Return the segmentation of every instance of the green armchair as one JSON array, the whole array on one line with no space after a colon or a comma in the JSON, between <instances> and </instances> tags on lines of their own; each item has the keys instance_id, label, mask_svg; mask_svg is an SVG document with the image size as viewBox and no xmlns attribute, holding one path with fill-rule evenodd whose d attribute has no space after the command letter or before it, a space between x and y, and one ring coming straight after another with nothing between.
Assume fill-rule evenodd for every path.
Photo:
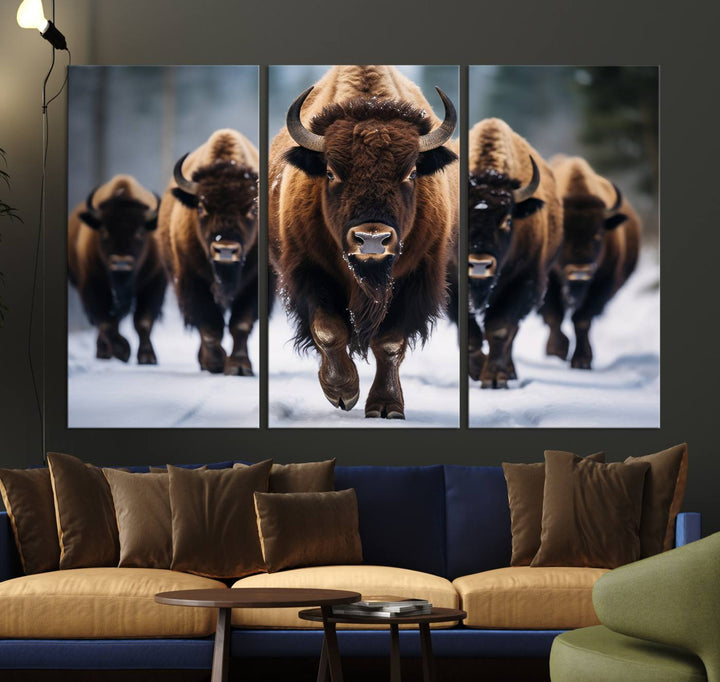
<instances>
[{"instance_id":1,"label":"green armchair","mask_svg":"<svg viewBox=\"0 0 720 682\"><path fill-rule=\"evenodd\" d=\"M551 682L720 682L720 532L709 537L609 572L598 580L593 591L593 603L601 625L565 632L554 640L550 657Z\"/></svg>"}]
</instances>

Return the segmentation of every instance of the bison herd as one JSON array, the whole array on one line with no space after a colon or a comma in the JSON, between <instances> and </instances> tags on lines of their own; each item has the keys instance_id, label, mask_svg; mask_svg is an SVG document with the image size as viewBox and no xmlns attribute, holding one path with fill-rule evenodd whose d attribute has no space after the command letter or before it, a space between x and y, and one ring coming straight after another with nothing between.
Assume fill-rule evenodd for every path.
<instances>
[{"instance_id":1,"label":"bison herd","mask_svg":"<svg viewBox=\"0 0 720 682\"><path fill-rule=\"evenodd\" d=\"M427 340L440 314L458 322L461 266L458 261L459 197L455 106L439 88L445 116L437 119L419 87L392 67L334 66L312 87L299 95L288 109L286 126L274 137L269 154L269 252L271 285L281 297L294 326L296 350L313 349L318 355L320 388L333 406L350 411L359 400L360 388L354 357L374 356L376 373L365 404L365 417L403 420L406 411L399 370L408 349ZM245 376L254 374L246 343L258 316L258 151L240 132L226 129L214 132L204 144L178 160L162 200L126 174L94 189L69 218L69 279L78 290L87 318L97 329L97 357L129 361L130 345L118 330L119 321L131 312L139 339L138 364L158 363L149 335L161 311L168 282L172 284L185 324L200 332L199 366L209 372ZM486 388L503 388L516 376L512 347L523 318L536 309L550 329L545 352L567 360L571 343L560 327L570 312L576 338L570 367L591 369L590 325L633 271L638 257L641 226L637 215L618 187L596 173L583 158L557 156L547 161L504 121L492 118L478 122L469 130L467 213L469 324L467 347L470 377ZM234 347L229 355L221 345L227 321Z\"/></svg>"}]
</instances>

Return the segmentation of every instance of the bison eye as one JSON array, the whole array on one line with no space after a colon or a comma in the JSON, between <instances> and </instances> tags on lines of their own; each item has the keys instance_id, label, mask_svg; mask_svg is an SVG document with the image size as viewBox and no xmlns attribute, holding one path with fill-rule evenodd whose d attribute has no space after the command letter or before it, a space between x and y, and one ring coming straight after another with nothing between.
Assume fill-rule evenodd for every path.
<instances>
[{"instance_id":1,"label":"bison eye","mask_svg":"<svg viewBox=\"0 0 720 682\"><path fill-rule=\"evenodd\" d=\"M507 217L501 226L501 229L505 231L509 231L511 229L512 225L512 219L511 217Z\"/></svg>"},{"instance_id":2,"label":"bison eye","mask_svg":"<svg viewBox=\"0 0 720 682\"><path fill-rule=\"evenodd\" d=\"M415 180L417 176L417 172L415 168L413 168L413 169L408 175L405 179L405 181L413 181Z\"/></svg>"},{"instance_id":3,"label":"bison eye","mask_svg":"<svg viewBox=\"0 0 720 682\"><path fill-rule=\"evenodd\" d=\"M328 180L333 181L336 179L334 173L329 169L327 169L326 174Z\"/></svg>"}]
</instances>

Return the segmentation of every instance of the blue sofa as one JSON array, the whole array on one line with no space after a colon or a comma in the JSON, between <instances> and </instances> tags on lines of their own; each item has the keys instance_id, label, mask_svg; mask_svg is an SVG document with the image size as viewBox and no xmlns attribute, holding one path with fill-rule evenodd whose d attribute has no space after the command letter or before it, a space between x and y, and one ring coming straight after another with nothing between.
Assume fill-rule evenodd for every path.
<instances>
[{"instance_id":1,"label":"blue sofa","mask_svg":"<svg viewBox=\"0 0 720 682\"><path fill-rule=\"evenodd\" d=\"M509 566L511 551L510 517L505 479L501 467L437 466L421 467L336 467L336 489L354 488L357 493L364 561L368 564L405 568L451 579ZM213 644L212 636L194 639L46 640L34 639L0 639L0 669L126 670L131 669L210 669ZM552 641L561 630L481 629L459 626L433 631L433 647L437 657L499 658L548 656ZM260 629L233 629L232 656L236 657L319 657L322 641L321 630ZM344 656L371 657L388 655L389 639L386 630L346 630L338 632L341 651ZM0 512L0 582L22 574L8 517ZM700 538L700 514L682 512L677 519L676 542L678 546ZM401 631L401 647L404 656L420 656L420 644L416 630Z\"/></svg>"}]
</instances>

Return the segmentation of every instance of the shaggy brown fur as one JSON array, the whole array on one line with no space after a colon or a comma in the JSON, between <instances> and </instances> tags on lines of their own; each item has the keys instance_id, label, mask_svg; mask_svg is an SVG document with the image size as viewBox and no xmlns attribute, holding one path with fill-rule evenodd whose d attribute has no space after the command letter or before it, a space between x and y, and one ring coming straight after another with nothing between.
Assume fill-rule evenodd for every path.
<instances>
[{"instance_id":1,"label":"shaggy brown fur","mask_svg":"<svg viewBox=\"0 0 720 682\"><path fill-rule=\"evenodd\" d=\"M469 131L469 171L470 175L468 233L470 260L488 257L495 259L494 275L483 279L469 278L471 312L469 320L469 374L487 388L506 387L508 380L516 378L512 355L512 346L520 322L533 308L541 303L547 284L548 272L558 252L562 237L562 205L558 198L553 172L534 148L502 120L491 118L479 122ZM532 176L531 156L540 170L540 183L532 198L518 204L514 203L512 191L528 184ZM453 298L457 296L457 287L451 266L450 275ZM488 355L482 350L485 336L488 343ZM475 316L482 317L485 330L480 327Z\"/></svg>"},{"instance_id":2,"label":"shaggy brown fur","mask_svg":"<svg viewBox=\"0 0 720 682\"><path fill-rule=\"evenodd\" d=\"M269 167L270 201L270 255L283 298L296 323L296 343L299 348L314 347L323 355L320 380L326 395L333 404L349 409L356 403L358 388L352 361L336 354L339 346L364 355L371 348L378 362L378 373L366 405L366 416L404 416L399 379L391 381L394 390L384 393L378 388L399 365L407 343L428 338L433 322L446 303L445 265L457 231L457 165L449 146L418 156L418 137L441 124L418 87L390 66L347 66L334 67L317 83L302 107L301 120L306 127L325 137L325 153L311 152L298 148L284 127L272 142ZM348 229L369 221L392 226L400 241L401 253L381 264L358 263L347 251ZM316 318L322 318L334 331L327 338L320 333ZM330 381L327 373L342 365L341 377ZM406 179L415 166L418 177ZM335 360L327 360L332 347Z\"/></svg>"},{"instance_id":3,"label":"shaggy brown fur","mask_svg":"<svg viewBox=\"0 0 720 682\"><path fill-rule=\"evenodd\" d=\"M590 369L592 361L592 350L589 339L589 331L593 318L601 314L609 301L634 271L639 253L641 229L640 218L625 198L615 216L607 217L607 210L616 204L617 193L611 182L596 173L583 158L558 156L550 161L558 182L558 191L564 202L564 235L561 253L553 269L546 301L541 312L550 329L546 353L566 359L569 349L569 341L560 328L567 309L571 310L576 336L576 346L570 365L575 368ZM586 268L588 274L583 281L573 280L571 272L579 267Z\"/></svg>"},{"instance_id":4,"label":"shaggy brown fur","mask_svg":"<svg viewBox=\"0 0 720 682\"><path fill-rule=\"evenodd\" d=\"M140 340L137 357L140 364L155 364L157 360L150 339L152 327L161 310L166 286L165 274L160 260L154 232L156 225L157 198L130 175L118 175L94 191L91 207L85 201L75 207L68 219L68 272L71 283L77 287L86 314L90 322L98 328L97 357L103 359L115 357L127 362L130 354L129 342L118 333L118 322L134 308L134 324ZM132 267L125 271L112 271L110 262L117 257L131 259Z\"/></svg>"},{"instance_id":5,"label":"shaggy brown fur","mask_svg":"<svg viewBox=\"0 0 720 682\"><path fill-rule=\"evenodd\" d=\"M174 286L185 323L198 329L201 337L199 360L202 369L236 375L252 375L252 366L247 354L247 339L258 316L257 285L257 205L258 151L240 132L225 128L212 134L208 141L187 156L182 166L183 177L199 186L196 195L186 193L172 180L167 188L160 211L158 233L163 261ZM238 250L239 255L235 262L227 263L213 257L212 249L217 245L231 245ZM234 340L233 352L228 357L221 345L225 325L224 312L227 308L231 311L229 328Z\"/></svg>"}]
</instances>

